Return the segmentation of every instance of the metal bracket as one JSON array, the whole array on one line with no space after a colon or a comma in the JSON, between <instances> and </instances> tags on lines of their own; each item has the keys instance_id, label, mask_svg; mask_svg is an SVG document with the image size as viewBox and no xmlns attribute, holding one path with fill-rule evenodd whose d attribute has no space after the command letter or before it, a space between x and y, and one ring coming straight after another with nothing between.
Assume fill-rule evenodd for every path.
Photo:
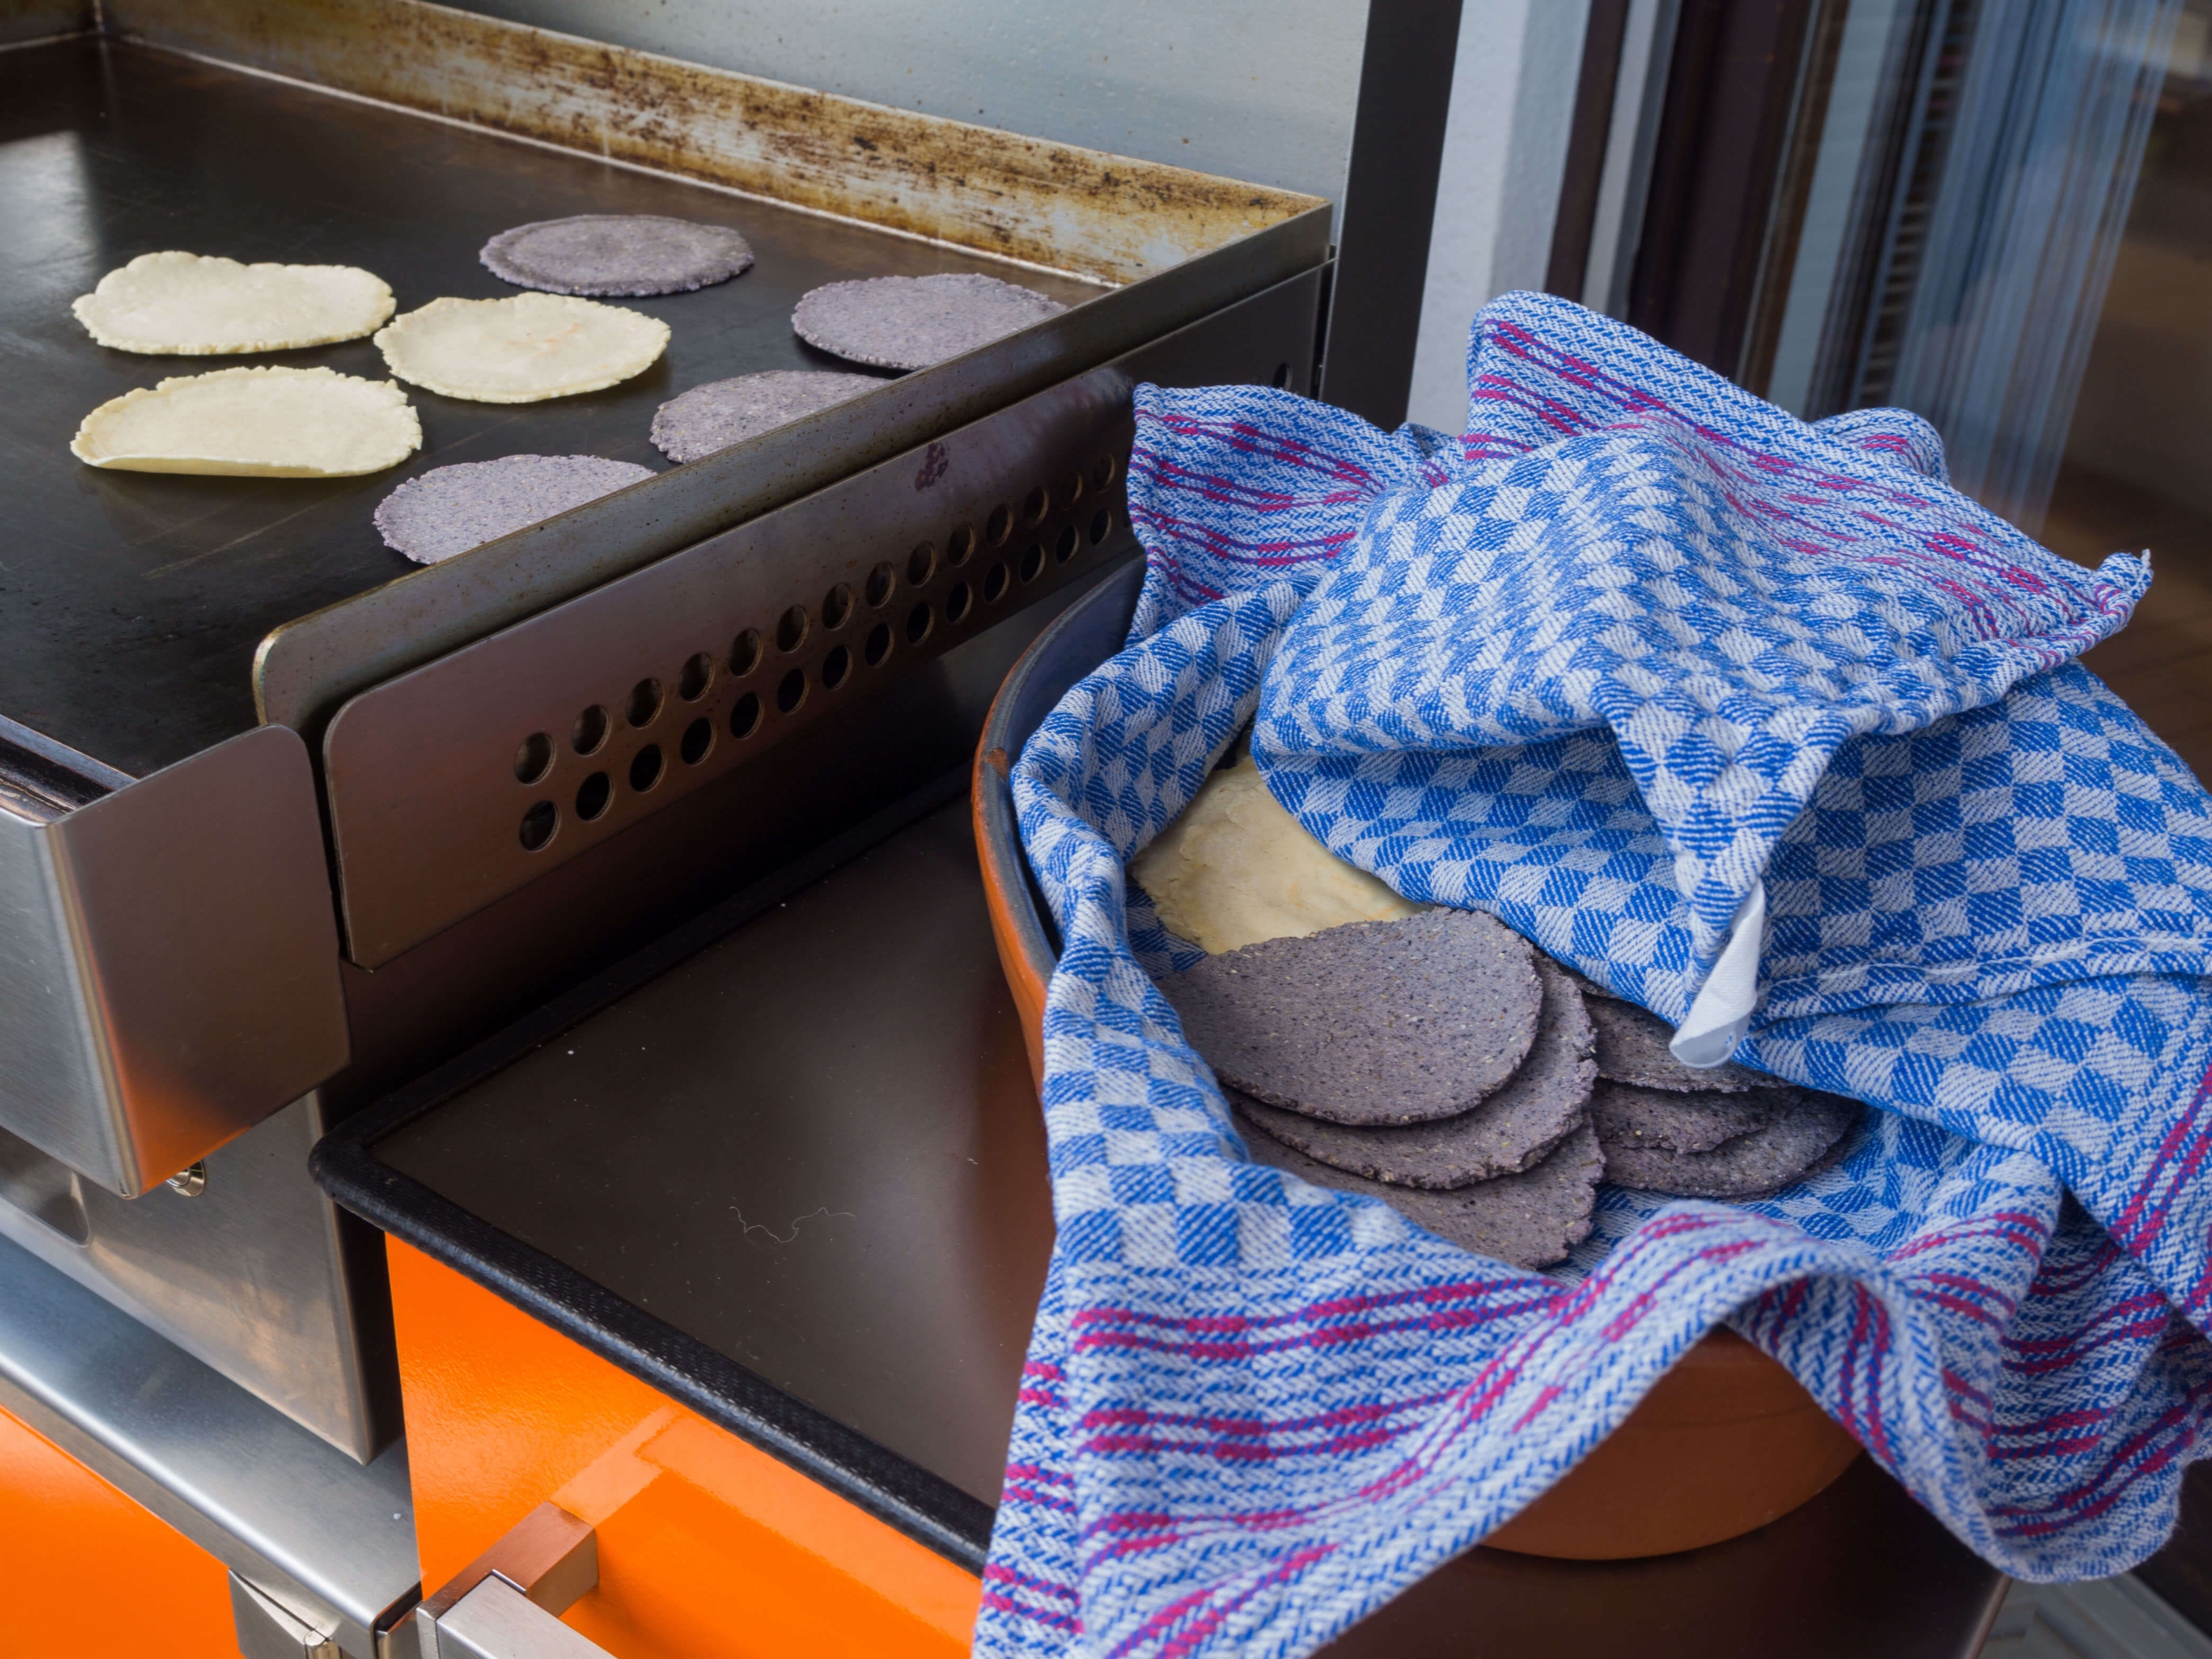
<instances>
[{"instance_id":1,"label":"metal bracket","mask_svg":"<svg viewBox=\"0 0 2212 1659\"><path fill-rule=\"evenodd\" d=\"M592 1527L550 1501L538 1507L415 1611L422 1659L589 1659L606 1651L561 1623L558 1616L598 1584L597 1537Z\"/></svg>"},{"instance_id":2,"label":"metal bracket","mask_svg":"<svg viewBox=\"0 0 2212 1659\"><path fill-rule=\"evenodd\" d=\"M345 1659L334 1629L324 1629L321 1622L297 1611L233 1571L228 1576L238 1646L244 1659Z\"/></svg>"}]
</instances>

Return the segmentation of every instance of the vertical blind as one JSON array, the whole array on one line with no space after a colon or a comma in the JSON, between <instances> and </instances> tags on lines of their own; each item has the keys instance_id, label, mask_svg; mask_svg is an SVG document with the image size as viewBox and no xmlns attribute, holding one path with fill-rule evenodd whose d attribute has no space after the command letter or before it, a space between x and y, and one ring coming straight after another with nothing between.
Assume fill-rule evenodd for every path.
<instances>
[{"instance_id":1,"label":"vertical blind","mask_svg":"<svg viewBox=\"0 0 2212 1659\"><path fill-rule=\"evenodd\" d=\"M1997 512L2032 530L2047 507L2164 76L2181 0L1982 0L1959 70L1950 117L1886 388L1862 379L1855 402L1892 401L1927 416L1944 435L1955 480Z\"/></svg>"}]
</instances>

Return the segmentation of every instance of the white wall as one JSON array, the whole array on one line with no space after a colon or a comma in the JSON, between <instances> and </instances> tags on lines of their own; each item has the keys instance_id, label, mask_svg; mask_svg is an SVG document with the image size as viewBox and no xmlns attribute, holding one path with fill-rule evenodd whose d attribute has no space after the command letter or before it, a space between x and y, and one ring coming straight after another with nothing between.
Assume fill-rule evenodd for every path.
<instances>
[{"instance_id":1,"label":"white wall","mask_svg":"<svg viewBox=\"0 0 2212 1659\"><path fill-rule=\"evenodd\" d=\"M461 0L467 10L825 91L1341 200L1365 38L1366 0Z\"/></svg>"},{"instance_id":2,"label":"white wall","mask_svg":"<svg viewBox=\"0 0 2212 1659\"><path fill-rule=\"evenodd\" d=\"M1455 435L1465 429L1467 404L1464 364L1469 322L1484 302L1509 289L1542 288L1563 171L1587 12L1587 0L1465 0L1419 335L1408 418Z\"/></svg>"}]
</instances>

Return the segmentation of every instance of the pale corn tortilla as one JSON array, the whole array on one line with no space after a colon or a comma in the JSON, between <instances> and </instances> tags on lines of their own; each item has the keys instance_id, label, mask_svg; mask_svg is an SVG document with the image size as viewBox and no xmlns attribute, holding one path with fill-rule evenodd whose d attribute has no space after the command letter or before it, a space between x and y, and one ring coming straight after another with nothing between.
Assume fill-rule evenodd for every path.
<instances>
[{"instance_id":1,"label":"pale corn tortilla","mask_svg":"<svg viewBox=\"0 0 2212 1659\"><path fill-rule=\"evenodd\" d=\"M373 473L394 466L420 448L423 435L417 415L397 385L339 374L327 368L238 367L164 380L103 404L86 417L70 447L76 457L93 467L127 471L268 477L337 477Z\"/></svg>"},{"instance_id":2,"label":"pale corn tortilla","mask_svg":"<svg viewBox=\"0 0 2212 1659\"><path fill-rule=\"evenodd\" d=\"M571 296L532 292L496 300L438 299L387 324L373 338L394 375L414 385L455 398L498 404L522 404L583 393L615 385L643 372L659 358L671 336L667 324L632 309Z\"/></svg>"},{"instance_id":3,"label":"pale corn tortilla","mask_svg":"<svg viewBox=\"0 0 2212 1659\"><path fill-rule=\"evenodd\" d=\"M1163 926L1217 955L1268 939L1307 936L1351 922L1395 920L1421 914L1429 907L1408 901L1376 877L1335 856L1272 797L1249 753L1234 766L1214 772L1175 821L1130 862L1129 873L1151 897Z\"/></svg>"},{"instance_id":4,"label":"pale corn tortilla","mask_svg":"<svg viewBox=\"0 0 2212 1659\"><path fill-rule=\"evenodd\" d=\"M391 289L367 270L350 266L240 263L228 258L170 251L141 255L101 278L92 293L74 300L72 310L98 343L114 349L148 354L225 354L294 349L357 339L370 334L388 320L396 308Z\"/></svg>"}]
</instances>

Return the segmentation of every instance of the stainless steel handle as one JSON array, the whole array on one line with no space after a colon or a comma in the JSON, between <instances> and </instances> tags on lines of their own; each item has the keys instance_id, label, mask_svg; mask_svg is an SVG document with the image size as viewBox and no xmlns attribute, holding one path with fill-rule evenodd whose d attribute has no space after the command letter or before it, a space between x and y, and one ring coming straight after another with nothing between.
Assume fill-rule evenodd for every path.
<instances>
[{"instance_id":1,"label":"stainless steel handle","mask_svg":"<svg viewBox=\"0 0 2212 1659\"><path fill-rule=\"evenodd\" d=\"M495 1574L486 1577L435 1622L438 1659L612 1659L607 1651L573 1630L504 1579Z\"/></svg>"},{"instance_id":2,"label":"stainless steel handle","mask_svg":"<svg viewBox=\"0 0 2212 1659\"><path fill-rule=\"evenodd\" d=\"M423 1659L611 1659L605 1650L562 1623L558 1616L598 1583L596 1535L589 1525L549 1501L537 1509L416 1610L416 1632Z\"/></svg>"}]
</instances>

